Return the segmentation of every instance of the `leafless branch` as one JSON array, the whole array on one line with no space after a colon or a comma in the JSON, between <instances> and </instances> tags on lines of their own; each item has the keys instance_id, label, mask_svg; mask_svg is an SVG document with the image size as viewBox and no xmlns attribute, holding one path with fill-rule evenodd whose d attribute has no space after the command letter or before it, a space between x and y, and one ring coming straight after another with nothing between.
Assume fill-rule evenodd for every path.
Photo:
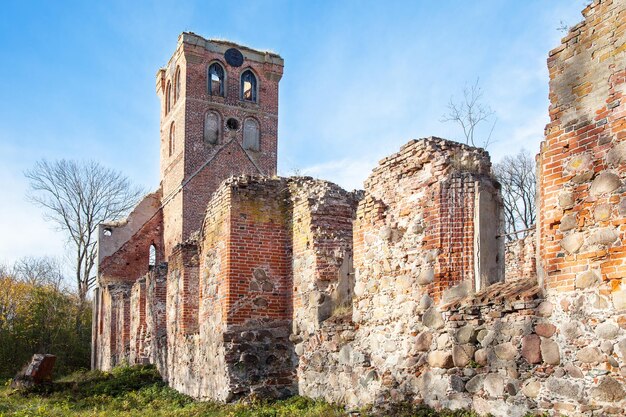
<instances>
[{"instance_id":1,"label":"leafless branch","mask_svg":"<svg viewBox=\"0 0 626 417\"><path fill-rule=\"evenodd\" d=\"M33 168L25 172L25 176L30 180L30 188L29 199L45 209L45 217L55 222L59 229L67 233L68 238L75 250L75 270L79 296L81 301L85 300L87 293L94 283L92 273L96 258L96 238L95 233L99 224L106 221L114 221L124 217L137 202L142 193L141 189L131 184L130 180L117 171L106 168L94 161L81 162L66 160L50 162L43 160L36 163Z\"/></svg>"},{"instance_id":2,"label":"leafless branch","mask_svg":"<svg viewBox=\"0 0 626 417\"><path fill-rule=\"evenodd\" d=\"M497 120L495 117L495 112L487 105L482 102L483 91L479 85L479 79L471 86L466 85L463 91L463 97L460 101L456 102L451 98L447 106L448 112L442 116L441 122L452 122L460 126L463 132L465 143L472 146L480 146L486 149L492 142L492 136ZM483 135L478 131L484 124L490 125L490 130Z\"/></svg>"},{"instance_id":3,"label":"leafless branch","mask_svg":"<svg viewBox=\"0 0 626 417\"><path fill-rule=\"evenodd\" d=\"M516 156L506 156L500 163L494 164L494 174L502 187L502 195L504 202L504 209L506 229L507 233L512 233L522 229L528 229L535 223L536 219L535 203L536 189L536 180L535 161L527 151L522 150Z\"/></svg>"}]
</instances>

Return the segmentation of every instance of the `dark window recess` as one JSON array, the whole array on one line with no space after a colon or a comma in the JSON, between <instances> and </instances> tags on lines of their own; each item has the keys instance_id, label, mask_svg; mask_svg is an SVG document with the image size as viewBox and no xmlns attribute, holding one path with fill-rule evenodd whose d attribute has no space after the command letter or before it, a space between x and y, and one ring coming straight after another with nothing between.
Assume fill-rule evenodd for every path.
<instances>
[{"instance_id":1,"label":"dark window recess","mask_svg":"<svg viewBox=\"0 0 626 417\"><path fill-rule=\"evenodd\" d=\"M175 103L179 100L181 92L181 78L180 67L177 67L175 75L175 81L174 90L175 94L174 103Z\"/></svg>"},{"instance_id":2,"label":"dark window recess","mask_svg":"<svg viewBox=\"0 0 626 417\"><path fill-rule=\"evenodd\" d=\"M229 118L226 123L228 129L231 130L238 130L240 125L238 120L237 120L233 118Z\"/></svg>"},{"instance_id":3,"label":"dark window recess","mask_svg":"<svg viewBox=\"0 0 626 417\"><path fill-rule=\"evenodd\" d=\"M209 82L208 86L210 95L224 96L224 71L220 64L214 62L209 68Z\"/></svg>"},{"instance_id":4,"label":"dark window recess","mask_svg":"<svg viewBox=\"0 0 626 417\"><path fill-rule=\"evenodd\" d=\"M166 88L165 101L165 113L166 115L170 112L171 108L172 94L172 90L171 83L168 81Z\"/></svg>"},{"instance_id":5,"label":"dark window recess","mask_svg":"<svg viewBox=\"0 0 626 417\"><path fill-rule=\"evenodd\" d=\"M169 156L173 155L175 151L175 126L173 121L170 128L169 141Z\"/></svg>"}]
</instances>

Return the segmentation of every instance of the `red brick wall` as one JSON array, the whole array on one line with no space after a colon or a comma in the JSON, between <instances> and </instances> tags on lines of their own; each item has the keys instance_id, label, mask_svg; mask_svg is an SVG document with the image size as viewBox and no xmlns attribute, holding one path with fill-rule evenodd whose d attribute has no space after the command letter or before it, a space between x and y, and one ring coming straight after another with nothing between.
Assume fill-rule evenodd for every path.
<instances>
[{"instance_id":1,"label":"red brick wall","mask_svg":"<svg viewBox=\"0 0 626 417\"><path fill-rule=\"evenodd\" d=\"M619 289L621 280L626 274L626 252L623 243L625 227L626 203L623 182L626 177L626 106L624 100L626 72L624 64L626 57L626 37L625 12L621 1L604 0L595 2L583 11L586 20L572 28L559 47L550 52L548 63L550 78L550 123L546 126L545 137L538 160L538 187L540 202L538 210L540 269L545 288L549 291L571 291L590 281L580 276L592 274L597 279L613 281L614 291Z\"/></svg>"},{"instance_id":2,"label":"red brick wall","mask_svg":"<svg viewBox=\"0 0 626 417\"><path fill-rule=\"evenodd\" d=\"M222 181L233 175L248 174L272 175L276 174L278 111L278 84L282 75L283 60L275 54L256 51L227 42L219 41L208 41L194 34L184 32L179 38L178 47L167 66L157 74L157 92L161 101L161 173L165 210L165 252L168 257L175 245L187 239L191 233L198 230L204 217L204 211L211 195ZM226 85L224 97L208 94L208 68L214 62L219 62L225 70ZM243 123L245 118L254 118L260 125L260 152L243 150ZM240 74L249 68L256 74L258 91L256 104L240 100ZM209 111L219 113L221 120L221 135L218 144L210 144L204 141L203 135L205 114ZM181 93L169 112L165 114L165 90L168 83L173 83L178 68L181 75ZM225 63L224 52L230 48L236 48L242 52L244 59L243 66L235 67ZM172 122L175 126L176 151L170 156L169 136ZM230 118L236 118L240 125L238 130L228 130L225 122Z\"/></svg>"},{"instance_id":3,"label":"red brick wall","mask_svg":"<svg viewBox=\"0 0 626 417\"><path fill-rule=\"evenodd\" d=\"M291 238L289 225L290 219L287 182L280 179L257 179L248 183L240 181L232 189L228 273L228 297L225 321L228 325L243 324L250 320L289 320L292 311Z\"/></svg>"},{"instance_id":4,"label":"red brick wall","mask_svg":"<svg viewBox=\"0 0 626 417\"><path fill-rule=\"evenodd\" d=\"M147 360L146 351L145 340L147 328L146 327L146 282L145 278L141 278L134 283L132 287L130 301L130 341L129 364L139 364L143 363Z\"/></svg>"},{"instance_id":5,"label":"red brick wall","mask_svg":"<svg viewBox=\"0 0 626 417\"><path fill-rule=\"evenodd\" d=\"M180 244L175 247L169 258L168 267L170 279L178 279L176 286L178 292L176 306L168 306L168 309L174 308L178 310L177 323L182 334L189 334L198 332L198 307L199 299L198 250L197 243L194 242L190 243Z\"/></svg>"},{"instance_id":6,"label":"red brick wall","mask_svg":"<svg viewBox=\"0 0 626 417\"><path fill-rule=\"evenodd\" d=\"M157 263L163 262L163 245L162 241L163 231L163 213L160 209L155 215L144 224L134 236L121 246L121 248L112 255L101 260L98 266L98 273L100 282L115 282L119 281L132 282L148 273L149 267L149 260L150 246L155 244L157 256Z\"/></svg>"},{"instance_id":7,"label":"red brick wall","mask_svg":"<svg viewBox=\"0 0 626 417\"><path fill-rule=\"evenodd\" d=\"M477 198L476 191L480 185L491 193L493 201L499 199L490 176L490 164L488 154L480 149L437 138L427 138L405 144L399 152L382 160L365 182L365 197L359 205L354 228L354 262L357 279L355 291L358 297L370 298L379 291L385 293L389 285L418 299L423 293L438 301L443 296L444 291L462 282L471 290L474 286L476 272L475 263L475 222L479 215L492 216L490 222L496 226L500 220L497 213L478 213L475 204ZM391 282L372 288L372 283L382 276ZM494 253L494 265L498 262Z\"/></svg>"},{"instance_id":8,"label":"red brick wall","mask_svg":"<svg viewBox=\"0 0 626 417\"><path fill-rule=\"evenodd\" d=\"M434 204L426 213L424 221L427 226L426 235L424 239L424 250L439 250L438 265L432 289L432 293L436 299L440 298L443 291L464 281L472 281L474 277L474 241L475 189L476 177L470 173L458 173L440 182L434 194Z\"/></svg>"}]
</instances>

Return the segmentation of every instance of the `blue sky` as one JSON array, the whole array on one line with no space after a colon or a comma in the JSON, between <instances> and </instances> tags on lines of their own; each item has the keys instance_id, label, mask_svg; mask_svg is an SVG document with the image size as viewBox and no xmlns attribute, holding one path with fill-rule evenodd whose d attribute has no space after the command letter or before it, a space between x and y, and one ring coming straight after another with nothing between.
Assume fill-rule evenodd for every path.
<instances>
[{"instance_id":1,"label":"blue sky","mask_svg":"<svg viewBox=\"0 0 626 417\"><path fill-rule=\"evenodd\" d=\"M409 139L433 135L460 140L461 132L453 125L439 122L451 96L459 96L465 84L480 79L485 101L495 110L498 120L493 136L498 141L488 148L495 161L524 147L536 154L547 118L548 77L545 61L549 50L556 46L563 34L557 30L562 21L572 26L580 20L584 0L314 1L154 1L59 2L6 0L0 18L0 52L3 58L0 70L3 98L0 102L0 182L4 191L0 211L0 262L10 262L22 256L63 255L64 238L43 219L41 210L25 200L27 185L22 172L41 158L93 159L125 173L148 190L158 186L159 106L155 92L155 73L173 53L179 32L192 31L209 38L225 38L256 48L277 51L285 60L285 71L280 87L279 143L279 173L287 175L296 171L334 181L347 188L358 188L379 159L394 152Z\"/></svg>"}]
</instances>

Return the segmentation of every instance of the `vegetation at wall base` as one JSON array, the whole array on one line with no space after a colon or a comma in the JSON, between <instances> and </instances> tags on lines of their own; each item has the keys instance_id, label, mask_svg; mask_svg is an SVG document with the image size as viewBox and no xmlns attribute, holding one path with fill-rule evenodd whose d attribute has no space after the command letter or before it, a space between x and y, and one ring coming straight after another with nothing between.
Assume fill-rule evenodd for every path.
<instances>
[{"instance_id":1,"label":"vegetation at wall base","mask_svg":"<svg viewBox=\"0 0 626 417\"><path fill-rule=\"evenodd\" d=\"M63 287L61 282L50 276L50 271L44 271L44 278L28 274L21 274L0 264L0 379L12 378L22 367L28 364L34 353L52 354L57 357L54 369L55 375L66 375L78 369L88 368L90 364L91 320L91 307L80 302L77 294Z\"/></svg>"},{"instance_id":2,"label":"vegetation at wall base","mask_svg":"<svg viewBox=\"0 0 626 417\"><path fill-rule=\"evenodd\" d=\"M199 402L168 387L162 380L157 370L152 366L136 366L134 367L118 367L111 372L91 371L79 371L56 381L52 384L18 391L9 388L10 381L0 387L0 417L17 416L23 417L94 416L110 417L123 416L146 416L267 417L339 417L355 415L349 413L341 406L302 397L295 397L280 401L251 401L232 404L223 404L212 402ZM454 411L437 411L423 407L401 406L388 415L398 417L479 417L474 412L460 410ZM357 416L368 417L375 415L363 409Z\"/></svg>"}]
</instances>

